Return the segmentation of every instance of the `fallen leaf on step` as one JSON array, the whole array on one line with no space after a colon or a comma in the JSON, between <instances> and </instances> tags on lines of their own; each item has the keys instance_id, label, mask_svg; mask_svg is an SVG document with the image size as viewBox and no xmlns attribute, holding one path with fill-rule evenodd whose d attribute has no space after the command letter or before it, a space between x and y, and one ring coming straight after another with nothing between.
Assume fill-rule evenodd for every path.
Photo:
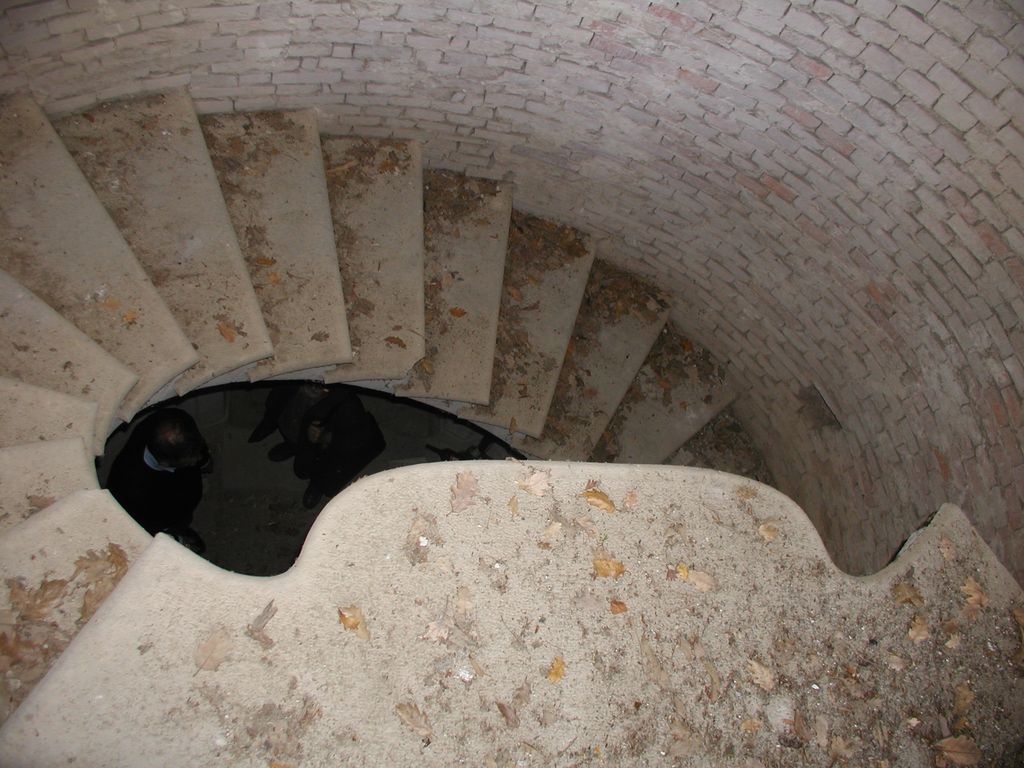
<instances>
[{"instance_id":1,"label":"fallen leaf on step","mask_svg":"<svg viewBox=\"0 0 1024 768\"><path fill-rule=\"evenodd\" d=\"M550 487L550 471L544 470L532 472L529 476L524 479L517 480L517 486L522 490L534 496L541 497L545 496Z\"/></svg>"},{"instance_id":2,"label":"fallen leaf on step","mask_svg":"<svg viewBox=\"0 0 1024 768\"><path fill-rule=\"evenodd\" d=\"M225 629L221 627L212 631L207 637L196 646L193 656L198 671L216 671L225 660L233 647L233 642Z\"/></svg>"},{"instance_id":3,"label":"fallen leaf on step","mask_svg":"<svg viewBox=\"0 0 1024 768\"><path fill-rule=\"evenodd\" d=\"M561 535L563 526L562 522L554 521L549 524L542 535L542 539L538 542L538 546L545 549L549 549Z\"/></svg>"},{"instance_id":4,"label":"fallen leaf on step","mask_svg":"<svg viewBox=\"0 0 1024 768\"><path fill-rule=\"evenodd\" d=\"M395 711L404 725L411 729L427 742L432 738L432 730L427 715L419 709L415 703L409 702L395 705Z\"/></svg>"},{"instance_id":5,"label":"fallen leaf on step","mask_svg":"<svg viewBox=\"0 0 1024 768\"><path fill-rule=\"evenodd\" d=\"M339 623L343 625L346 630L353 631L359 639L370 640L370 633L366 624L363 613L359 607L354 605L351 605L344 608L338 608L338 613Z\"/></svg>"},{"instance_id":6,"label":"fallen leaf on step","mask_svg":"<svg viewBox=\"0 0 1024 768\"><path fill-rule=\"evenodd\" d=\"M237 337L237 331L233 325L225 321L219 321L217 327L220 334L224 339L230 343L233 343Z\"/></svg>"},{"instance_id":7,"label":"fallen leaf on step","mask_svg":"<svg viewBox=\"0 0 1024 768\"><path fill-rule=\"evenodd\" d=\"M968 576L960 590L966 597L963 613L968 619L972 620L977 617L978 613L988 605L988 598L981 586L973 577Z\"/></svg>"},{"instance_id":8,"label":"fallen leaf on step","mask_svg":"<svg viewBox=\"0 0 1024 768\"><path fill-rule=\"evenodd\" d=\"M947 536L942 536L938 543L938 547L944 559L948 561L954 559L956 552L954 543Z\"/></svg>"},{"instance_id":9,"label":"fallen leaf on step","mask_svg":"<svg viewBox=\"0 0 1024 768\"><path fill-rule=\"evenodd\" d=\"M56 500L56 498L52 496L36 495L27 495L25 500L29 503L30 512L35 513L53 504Z\"/></svg>"},{"instance_id":10,"label":"fallen leaf on step","mask_svg":"<svg viewBox=\"0 0 1024 768\"><path fill-rule=\"evenodd\" d=\"M944 738L933 746L938 749L942 757L958 766L973 766L979 763L982 756L980 750L971 738L964 736Z\"/></svg>"},{"instance_id":11,"label":"fallen leaf on step","mask_svg":"<svg viewBox=\"0 0 1024 768\"><path fill-rule=\"evenodd\" d=\"M596 577L606 577L617 578L625 572L625 567L621 562L615 559L607 558L599 558L597 557L593 559L593 569Z\"/></svg>"},{"instance_id":12,"label":"fallen leaf on step","mask_svg":"<svg viewBox=\"0 0 1024 768\"><path fill-rule=\"evenodd\" d=\"M692 731L681 719L673 718L670 723L670 731L673 741L669 748L669 754L672 758L679 759L690 757L700 754L703 750L703 744L700 736Z\"/></svg>"},{"instance_id":13,"label":"fallen leaf on step","mask_svg":"<svg viewBox=\"0 0 1024 768\"><path fill-rule=\"evenodd\" d=\"M900 672L906 669L908 663L904 659L894 654L889 654L886 658L886 662L889 667L895 671Z\"/></svg>"},{"instance_id":14,"label":"fallen leaf on step","mask_svg":"<svg viewBox=\"0 0 1024 768\"><path fill-rule=\"evenodd\" d=\"M81 575L89 586L84 594L80 610L79 624L83 624L89 620L101 604L117 585L128 569L129 564L126 552L117 543L110 543L105 551L89 550L86 555L77 559L74 579Z\"/></svg>"},{"instance_id":15,"label":"fallen leaf on step","mask_svg":"<svg viewBox=\"0 0 1024 768\"><path fill-rule=\"evenodd\" d=\"M642 666L646 676L650 682L659 687L666 690L671 687L671 679L654 648L646 637L641 637L639 643Z\"/></svg>"},{"instance_id":16,"label":"fallen leaf on step","mask_svg":"<svg viewBox=\"0 0 1024 768\"><path fill-rule=\"evenodd\" d=\"M265 649L271 648L274 644L274 640L267 635L264 630L269 622L276 614L278 609L274 604L274 600L271 600L265 607L252 623L247 626L246 633L248 636L255 640Z\"/></svg>"},{"instance_id":17,"label":"fallen leaf on step","mask_svg":"<svg viewBox=\"0 0 1024 768\"><path fill-rule=\"evenodd\" d=\"M947 634L947 639L944 645L947 649L954 650L960 647L961 637L959 630L959 626L955 620L948 620L942 624L942 630Z\"/></svg>"},{"instance_id":18,"label":"fallen leaf on step","mask_svg":"<svg viewBox=\"0 0 1024 768\"><path fill-rule=\"evenodd\" d=\"M512 496L507 502L507 506L511 516L514 519L518 517L519 515L518 499L516 496Z\"/></svg>"},{"instance_id":19,"label":"fallen leaf on step","mask_svg":"<svg viewBox=\"0 0 1024 768\"><path fill-rule=\"evenodd\" d=\"M459 513L475 503L478 492L478 484L474 475L468 471L457 473L456 482L451 488L451 508L453 513Z\"/></svg>"},{"instance_id":20,"label":"fallen leaf on step","mask_svg":"<svg viewBox=\"0 0 1024 768\"><path fill-rule=\"evenodd\" d=\"M969 681L964 681L955 687L954 692L954 703L953 714L954 718L961 717L966 714L976 696L971 692Z\"/></svg>"},{"instance_id":21,"label":"fallen leaf on step","mask_svg":"<svg viewBox=\"0 0 1024 768\"><path fill-rule=\"evenodd\" d=\"M552 661L548 669L546 676L547 680L552 683L558 683L563 677L566 669L566 665L563 658L560 656L556 656Z\"/></svg>"},{"instance_id":22,"label":"fallen leaf on step","mask_svg":"<svg viewBox=\"0 0 1024 768\"><path fill-rule=\"evenodd\" d=\"M894 598L897 604L909 604L920 607L924 605L924 600L915 586L907 582L897 582L892 586L891 591Z\"/></svg>"},{"instance_id":23,"label":"fallen leaf on step","mask_svg":"<svg viewBox=\"0 0 1024 768\"><path fill-rule=\"evenodd\" d=\"M101 303L105 308L113 310L119 308L120 304L119 300L113 297L108 296L101 301Z\"/></svg>"},{"instance_id":24,"label":"fallen leaf on step","mask_svg":"<svg viewBox=\"0 0 1024 768\"><path fill-rule=\"evenodd\" d=\"M589 488L583 491L580 495L585 498L588 504L596 508L606 512L611 513L615 511L615 506L611 499L603 492L595 488Z\"/></svg>"},{"instance_id":25,"label":"fallen leaf on step","mask_svg":"<svg viewBox=\"0 0 1024 768\"><path fill-rule=\"evenodd\" d=\"M855 751L853 745L847 742L841 737L837 735L833 737L831 746L829 751L829 755L832 759L833 763L839 760L847 760L853 757Z\"/></svg>"},{"instance_id":26,"label":"fallen leaf on step","mask_svg":"<svg viewBox=\"0 0 1024 768\"><path fill-rule=\"evenodd\" d=\"M930 637L927 621L922 615L915 615L912 620L908 632L908 636L914 643L918 644L926 640Z\"/></svg>"},{"instance_id":27,"label":"fallen leaf on step","mask_svg":"<svg viewBox=\"0 0 1024 768\"><path fill-rule=\"evenodd\" d=\"M632 489L626 493L622 500L622 507L627 510L632 510L635 508L638 501L638 495L636 489Z\"/></svg>"},{"instance_id":28,"label":"fallen leaf on step","mask_svg":"<svg viewBox=\"0 0 1024 768\"><path fill-rule=\"evenodd\" d=\"M496 701L495 703L506 723L507 727L512 728L517 728L520 724L520 722L518 714L514 708L500 701Z\"/></svg>"},{"instance_id":29,"label":"fallen leaf on step","mask_svg":"<svg viewBox=\"0 0 1024 768\"><path fill-rule=\"evenodd\" d=\"M434 366L431 360L425 357L418 361L417 365L424 374L429 375L433 375L434 371Z\"/></svg>"},{"instance_id":30,"label":"fallen leaf on step","mask_svg":"<svg viewBox=\"0 0 1024 768\"><path fill-rule=\"evenodd\" d=\"M619 614L627 612L628 610L626 603L618 600L610 600L610 612L613 614Z\"/></svg>"},{"instance_id":31,"label":"fallen leaf on step","mask_svg":"<svg viewBox=\"0 0 1024 768\"><path fill-rule=\"evenodd\" d=\"M708 592L715 588L715 582L713 577L706 572L693 570L681 563L676 566L675 572L678 579L685 581L693 586L701 592Z\"/></svg>"},{"instance_id":32,"label":"fallen leaf on step","mask_svg":"<svg viewBox=\"0 0 1024 768\"><path fill-rule=\"evenodd\" d=\"M419 638L420 639L439 644L446 644L449 638L452 627L448 624L447 619L443 618L442 620L429 622L425 631Z\"/></svg>"},{"instance_id":33,"label":"fallen leaf on step","mask_svg":"<svg viewBox=\"0 0 1024 768\"><path fill-rule=\"evenodd\" d=\"M774 689L775 685L775 677L771 670L751 658L748 662L748 670L754 683L759 687L766 691L770 691Z\"/></svg>"},{"instance_id":34,"label":"fallen leaf on step","mask_svg":"<svg viewBox=\"0 0 1024 768\"><path fill-rule=\"evenodd\" d=\"M12 607L18 612L19 618L29 621L37 621L45 618L58 601L64 596L68 581L63 579L43 579L37 589L26 588L23 579L9 579L7 582L9 590L9 600Z\"/></svg>"},{"instance_id":35,"label":"fallen leaf on step","mask_svg":"<svg viewBox=\"0 0 1024 768\"><path fill-rule=\"evenodd\" d=\"M460 307L454 307L449 310L449 312L453 317L460 318L467 314L466 310Z\"/></svg>"},{"instance_id":36,"label":"fallen leaf on step","mask_svg":"<svg viewBox=\"0 0 1024 768\"><path fill-rule=\"evenodd\" d=\"M761 728L763 724L761 720L753 718L745 719L741 724L740 727L743 732L752 734L758 732Z\"/></svg>"},{"instance_id":37,"label":"fallen leaf on step","mask_svg":"<svg viewBox=\"0 0 1024 768\"><path fill-rule=\"evenodd\" d=\"M775 523L770 521L768 521L758 526L758 534L764 541L769 542L773 541L778 536L779 530Z\"/></svg>"},{"instance_id":38,"label":"fallen leaf on step","mask_svg":"<svg viewBox=\"0 0 1024 768\"><path fill-rule=\"evenodd\" d=\"M137 321L138 317L138 312L131 310L122 313L122 322L127 326L131 326Z\"/></svg>"},{"instance_id":39,"label":"fallen leaf on step","mask_svg":"<svg viewBox=\"0 0 1024 768\"><path fill-rule=\"evenodd\" d=\"M407 346L405 342L401 338L394 336L388 336L383 340L390 346L396 346L405 349Z\"/></svg>"}]
</instances>

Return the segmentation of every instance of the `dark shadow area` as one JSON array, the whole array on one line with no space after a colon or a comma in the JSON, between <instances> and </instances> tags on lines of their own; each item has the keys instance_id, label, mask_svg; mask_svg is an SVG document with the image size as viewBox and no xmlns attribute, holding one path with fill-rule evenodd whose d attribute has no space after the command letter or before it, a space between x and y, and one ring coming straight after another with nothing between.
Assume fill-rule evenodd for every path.
<instances>
[{"instance_id":1,"label":"dark shadow area","mask_svg":"<svg viewBox=\"0 0 1024 768\"><path fill-rule=\"evenodd\" d=\"M211 460L203 475L203 496L194 512L191 527L206 545L202 556L217 566L239 573L266 576L285 572L298 556L310 528L330 497L310 492L309 459L296 461L297 454L290 453L277 422L296 424L295 412L305 410L291 398L299 382L223 386L167 401L138 415L130 424L123 426L109 438L106 451L97 464L100 481L105 488L114 461L127 444L134 429L155 411L165 408L178 408L192 416L208 446ZM344 450L319 451L314 455L322 460L319 472L341 488L352 474L355 478L394 468L433 461L485 459L497 460L522 456L482 428L425 405L368 389L336 384L328 388L331 397L345 404L307 433L323 442L326 429L333 445L344 444ZM291 418L280 408L282 401L292 401ZM268 419L268 397L280 416ZM384 444L381 450L374 437L377 428ZM346 441L346 430L354 439ZM373 456L363 467L363 459Z\"/></svg>"}]
</instances>

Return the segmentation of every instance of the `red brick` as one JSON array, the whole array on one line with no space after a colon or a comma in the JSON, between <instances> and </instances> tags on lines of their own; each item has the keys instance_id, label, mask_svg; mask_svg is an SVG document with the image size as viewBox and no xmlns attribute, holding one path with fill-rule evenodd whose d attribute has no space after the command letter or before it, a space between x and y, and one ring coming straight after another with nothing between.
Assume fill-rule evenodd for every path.
<instances>
[{"instance_id":1,"label":"red brick","mask_svg":"<svg viewBox=\"0 0 1024 768\"><path fill-rule=\"evenodd\" d=\"M973 227L975 233L980 237L991 252L998 256L1005 256L1009 254L1009 250L998 232L987 222L980 222Z\"/></svg>"},{"instance_id":2,"label":"red brick","mask_svg":"<svg viewBox=\"0 0 1024 768\"><path fill-rule=\"evenodd\" d=\"M944 453L937 448L933 447L933 451L939 470L944 482L949 482L952 476L948 459Z\"/></svg>"},{"instance_id":3,"label":"red brick","mask_svg":"<svg viewBox=\"0 0 1024 768\"><path fill-rule=\"evenodd\" d=\"M830 236L821 229L805 216L800 216L796 222L799 228L823 246L832 243Z\"/></svg>"},{"instance_id":4,"label":"red brick","mask_svg":"<svg viewBox=\"0 0 1024 768\"><path fill-rule=\"evenodd\" d=\"M827 145L841 154L845 157L849 157L857 147L826 126L822 125L815 131L815 135Z\"/></svg>"},{"instance_id":5,"label":"red brick","mask_svg":"<svg viewBox=\"0 0 1024 768\"><path fill-rule=\"evenodd\" d=\"M763 186L756 180L743 174L737 173L734 177L735 181L762 199L770 194L770 190Z\"/></svg>"},{"instance_id":6,"label":"red brick","mask_svg":"<svg viewBox=\"0 0 1024 768\"><path fill-rule=\"evenodd\" d=\"M790 60L790 64L805 73L813 77L824 80L828 78L833 74L833 70L826 65L814 59L809 58L801 54L796 54Z\"/></svg>"},{"instance_id":7,"label":"red brick","mask_svg":"<svg viewBox=\"0 0 1024 768\"><path fill-rule=\"evenodd\" d=\"M683 68L680 68L678 73L679 77L697 89L709 94L713 93L718 88L720 84L717 80Z\"/></svg>"},{"instance_id":8,"label":"red brick","mask_svg":"<svg viewBox=\"0 0 1024 768\"><path fill-rule=\"evenodd\" d=\"M778 180L768 174L764 174L759 180L760 183L769 189L772 193L786 201L788 203L792 203L797 196L796 192L791 189Z\"/></svg>"},{"instance_id":9,"label":"red brick","mask_svg":"<svg viewBox=\"0 0 1024 768\"><path fill-rule=\"evenodd\" d=\"M688 31L692 29L696 26L696 20L690 17L668 8L653 5L648 8L648 13L663 20L671 26L683 31Z\"/></svg>"}]
</instances>

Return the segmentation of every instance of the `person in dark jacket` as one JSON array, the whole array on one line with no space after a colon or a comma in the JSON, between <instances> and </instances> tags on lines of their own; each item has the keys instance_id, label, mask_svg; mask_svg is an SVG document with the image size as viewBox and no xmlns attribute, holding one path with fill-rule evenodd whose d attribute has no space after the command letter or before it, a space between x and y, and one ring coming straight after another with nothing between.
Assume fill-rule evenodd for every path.
<instances>
[{"instance_id":1,"label":"person in dark jacket","mask_svg":"<svg viewBox=\"0 0 1024 768\"><path fill-rule=\"evenodd\" d=\"M310 480L302 500L305 508L314 508L322 496L332 497L356 478L367 465L385 449L386 443L376 420L366 411L357 395L350 389L343 387L328 387L312 383L275 386L268 395L264 416L250 436L249 442L259 442L277 429L284 441L269 450L268 459L279 461L294 457L293 469L298 478Z\"/></svg>"},{"instance_id":2,"label":"person in dark jacket","mask_svg":"<svg viewBox=\"0 0 1024 768\"><path fill-rule=\"evenodd\" d=\"M187 412L173 408L163 408L146 417L134 430L113 464L107 483L107 489L128 513L150 534L167 533L192 550L201 553L205 548L201 539L191 527L194 512L202 497L202 468L209 460L208 447L193 418Z\"/></svg>"}]
</instances>

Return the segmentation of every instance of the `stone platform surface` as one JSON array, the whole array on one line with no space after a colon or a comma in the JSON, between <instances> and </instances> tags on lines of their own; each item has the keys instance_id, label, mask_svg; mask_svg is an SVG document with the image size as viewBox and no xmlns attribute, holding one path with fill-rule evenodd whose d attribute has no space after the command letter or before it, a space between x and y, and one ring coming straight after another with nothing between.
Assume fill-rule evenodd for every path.
<instances>
[{"instance_id":1,"label":"stone platform surface","mask_svg":"<svg viewBox=\"0 0 1024 768\"><path fill-rule=\"evenodd\" d=\"M108 764L129 765L517 765L931 765L939 755L949 765L1012 759L1024 728L1024 683L1020 674L1024 595L956 508L946 505L899 559L872 578L852 578L835 569L805 514L788 497L735 475L683 468L551 463L479 462L416 466L375 475L350 487L324 509L292 571L266 580L224 573L159 535L48 675L0 731L0 757L6 765Z\"/></svg>"}]
</instances>

